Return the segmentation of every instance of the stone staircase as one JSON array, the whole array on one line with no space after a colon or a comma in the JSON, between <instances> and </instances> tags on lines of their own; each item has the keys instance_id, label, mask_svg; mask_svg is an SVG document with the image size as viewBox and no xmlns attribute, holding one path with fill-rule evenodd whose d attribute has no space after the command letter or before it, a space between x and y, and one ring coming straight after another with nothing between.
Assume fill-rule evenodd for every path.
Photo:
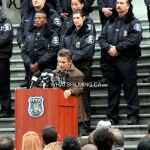
<instances>
[{"instance_id":1,"label":"stone staircase","mask_svg":"<svg viewBox=\"0 0 150 150\"><path fill-rule=\"evenodd\" d=\"M140 138L147 134L147 125L150 121L150 109L149 111L150 105L150 83L142 83L142 79L148 76L149 75L150 65L150 51L149 53L150 47L150 41L149 37L150 37L148 21L147 22L146 14L144 17L140 18L143 28L144 32L143 33L143 38L141 44L142 51L142 55L140 59L138 59L138 85L139 89L140 109L140 118L139 125L126 125L127 120L126 117L126 103L123 96L123 92L121 95L120 108L120 116L121 120L119 125L115 126L115 128L119 128L124 133L125 137L125 149L128 150L135 150L137 145ZM13 42L14 46L13 51L13 55L11 59L11 86L12 100L12 104L13 114L11 118L0 118L0 137L8 135L14 138L15 136L14 131L15 133L15 127L14 129L15 121L14 115L15 107L15 94L14 96L15 89L20 88L19 86L24 80L24 68L22 58L21 60L20 50L17 44L15 34L16 36L16 30L19 24L13 24L14 30L14 40ZM107 107L107 85L105 84L99 87L91 87L91 107L92 111L91 120L91 129L95 128L98 121L100 120L104 120L106 119L106 115L105 115ZM96 82L99 82L102 76L101 74L99 62L100 62L100 48L97 41L96 42L94 58L94 62L92 67L93 75L92 80ZM94 20L96 27L97 33L97 37L98 37L100 33L101 27L99 19L98 10L96 6L96 1L93 7L94 11L91 15L91 16Z\"/></svg>"}]
</instances>

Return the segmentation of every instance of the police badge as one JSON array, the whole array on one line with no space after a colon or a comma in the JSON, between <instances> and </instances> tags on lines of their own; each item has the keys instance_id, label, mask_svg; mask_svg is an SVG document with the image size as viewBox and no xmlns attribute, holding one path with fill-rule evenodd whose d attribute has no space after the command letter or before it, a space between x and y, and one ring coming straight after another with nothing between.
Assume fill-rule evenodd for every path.
<instances>
[{"instance_id":1,"label":"police badge","mask_svg":"<svg viewBox=\"0 0 150 150\"><path fill-rule=\"evenodd\" d=\"M43 106L44 99L42 97L38 97L36 96L34 97L30 97L28 100L29 105L28 106L28 112L30 116L36 118L42 116L44 112L44 104Z\"/></svg>"},{"instance_id":2,"label":"police badge","mask_svg":"<svg viewBox=\"0 0 150 150\"><path fill-rule=\"evenodd\" d=\"M78 40L76 43L76 48L80 48L80 42Z\"/></svg>"}]
</instances>

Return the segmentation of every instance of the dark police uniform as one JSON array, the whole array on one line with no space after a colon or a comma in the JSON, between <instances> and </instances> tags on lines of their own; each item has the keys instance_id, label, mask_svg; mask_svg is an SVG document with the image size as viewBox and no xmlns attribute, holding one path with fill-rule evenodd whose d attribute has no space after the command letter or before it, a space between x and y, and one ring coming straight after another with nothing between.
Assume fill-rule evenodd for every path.
<instances>
[{"instance_id":1,"label":"dark police uniform","mask_svg":"<svg viewBox=\"0 0 150 150\"><path fill-rule=\"evenodd\" d=\"M13 30L11 22L8 18L4 17L3 18L1 14L0 19L0 99L2 114L1 113L0 117L6 117L10 115L11 111L11 99L10 82L10 62L9 58L12 56L12 52L13 44L12 46L13 36Z\"/></svg>"},{"instance_id":2,"label":"dark police uniform","mask_svg":"<svg viewBox=\"0 0 150 150\"><path fill-rule=\"evenodd\" d=\"M116 2L116 0L97 0L98 7L99 9L99 13L102 26L102 29L106 23L110 18L111 17L105 17L105 16L102 11L103 8L109 8L107 7L114 8L115 8Z\"/></svg>"},{"instance_id":3,"label":"dark police uniform","mask_svg":"<svg viewBox=\"0 0 150 150\"><path fill-rule=\"evenodd\" d=\"M56 4L57 7L56 10L60 16L61 13L68 13L72 11L71 6L71 0L56 0L57 3Z\"/></svg>"},{"instance_id":4,"label":"dark police uniform","mask_svg":"<svg viewBox=\"0 0 150 150\"><path fill-rule=\"evenodd\" d=\"M64 35L67 30L73 26L74 22L73 23L73 18L72 13L63 23L61 29L61 33L60 33L62 38L63 34ZM94 34L96 37L96 32L95 25L92 19L90 18L92 17L86 16L85 22L87 25L88 30L89 30L94 33L91 34Z\"/></svg>"},{"instance_id":5,"label":"dark police uniform","mask_svg":"<svg viewBox=\"0 0 150 150\"><path fill-rule=\"evenodd\" d=\"M75 25L68 29L65 35L61 40L60 45L60 49L63 48L65 48L69 50L73 53L72 61L76 68L77 68L82 72L83 72L85 78L84 80L85 82L89 82L92 74L91 69L92 62L93 58L95 43L95 36L94 32L89 29L87 23L86 25L86 21L84 21L84 23L82 27L78 30L76 30ZM90 121L91 110L90 107L90 92L89 87L84 87L83 92L83 102L87 116L88 120ZM89 121L86 125L86 129L85 130L90 128L90 123Z\"/></svg>"},{"instance_id":6,"label":"dark police uniform","mask_svg":"<svg viewBox=\"0 0 150 150\"><path fill-rule=\"evenodd\" d=\"M125 17L119 17L116 15L106 23L98 40L101 48L105 56L105 61L107 65L108 93L108 105L107 118L111 120L113 120L114 123L118 123L119 110L119 106L120 96L122 84L123 84L124 95L127 103L127 118L129 119L134 116L137 120L139 116L139 100L138 96L137 79L137 58L139 54L139 45L141 41L142 35L142 28L140 22L135 18L133 13L132 12L128 12ZM116 46L117 52L120 54L116 57L111 57L108 53L108 51L110 47L110 45L112 45Z\"/></svg>"},{"instance_id":7,"label":"dark police uniform","mask_svg":"<svg viewBox=\"0 0 150 150\"><path fill-rule=\"evenodd\" d=\"M47 29L48 25L47 24L43 27L45 28L40 29L40 30L35 27L31 30L26 38L25 42L25 46L22 49L21 55L25 64L28 68L27 74L28 88L29 88L32 76L33 76L33 72L30 71L30 65L36 63L38 63L39 67L39 69L41 72L45 69L47 68L52 69L52 70L56 68L57 60L57 54L59 46L59 37L57 33L53 30Z\"/></svg>"},{"instance_id":8,"label":"dark police uniform","mask_svg":"<svg viewBox=\"0 0 150 150\"><path fill-rule=\"evenodd\" d=\"M21 10L20 9L21 14L21 18L23 18L24 14L25 15L32 5L32 0L20 0Z\"/></svg>"},{"instance_id":9,"label":"dark police uniform","mask_svg":"<svg viewBox=\"0 0 150 150\"><path fill-rule=\"evenodd\" d=\"M17 30L17 41L19 45L19 46L24 43L24 41L30 29L33 28L34 24L34 17L36 12L34 8L35 7L31 8L29 12L24 16L20 24L20 25ZM48 17L48 22L51 27L52 27L52 29L58 33L60 32L61 22L60 17L56 11L52 9L50 9L46 4L43 9L46 13Z\"/></svg>"}]
</instances>

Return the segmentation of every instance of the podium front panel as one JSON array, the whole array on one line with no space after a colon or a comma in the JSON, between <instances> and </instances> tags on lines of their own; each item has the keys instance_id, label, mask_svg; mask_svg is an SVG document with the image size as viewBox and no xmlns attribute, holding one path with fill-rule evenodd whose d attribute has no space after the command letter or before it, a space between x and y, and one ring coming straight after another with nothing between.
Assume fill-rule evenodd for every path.
<instances>
[{"instance_id":1,"label":"podium front panel","mask_svg":"<svg viewBox=\"0 0 150 150\"><path fill-rule=\"evenodd\" d=\"M21 147L22 137L26 132L30 131L34 131L41 137L42 130L46 125L50 125L55 126L58 131L60 135L60 140L69 135L76 136L78 135L78 102L77 98L72 96L67 99L64 99L63 92L63 91L57 88L51 88L49 89L17 89L15 93L15 132L16 148L17 150L21 150Z\"/></svg>"}]
</instances>

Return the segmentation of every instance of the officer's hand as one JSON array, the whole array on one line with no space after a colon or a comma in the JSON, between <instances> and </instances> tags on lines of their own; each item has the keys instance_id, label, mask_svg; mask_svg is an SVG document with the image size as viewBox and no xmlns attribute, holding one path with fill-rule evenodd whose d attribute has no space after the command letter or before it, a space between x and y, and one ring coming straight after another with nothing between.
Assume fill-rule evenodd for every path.
<instances>
[{"instance_id":1,"label":"officer's hand","mask_svg":"<svg viewBox=\"0 0 150 150\"><path fill-rule=\"evenodd\" d=\"M111 45L110 46L110 50L109 48L108 54L113 57L119 56L118 55L118 53L115 46Z\"/></svg>"},{"instance_id":2,"label":"officer's hand","mask_svg":"<svg viewBox=\"0 0 150 150\"><path fill-rule=\"evenodd\" d=\"M68 15L68 13L62 13L60 14L61 18L66 19Z\"/></svg>"},{"instance_id":3,"label":"officer's hand","mask_svg":"<svg viewBox=\"0 0 150 150\"><path fill-rule=\"evenodd\" d=\"M64 98L66 98L66 99L71 95L71 91L69 90L65 90L64 93Z\"/></svg>"},{"instance_id":4,"label":"officer's hand","mask_svg":"<svg viewBox=\"0 0 150 150\"><path fill-rule=\"evenodd\" d=\"M20 48L23 48L24 46L23 42L20 46Z\"/></svg>"},{"instance_id":5,"label":"officer's hand","mask_svg":"<svg viewBox=\"0 0 150 150\"><path fill-rule=\"evenodd\" d=\"M112 14L112 8L108 8L110 7L106 8L103 8L102 11L104 13L105 17L110 17Z\"/></svg>"}]
</instances>

